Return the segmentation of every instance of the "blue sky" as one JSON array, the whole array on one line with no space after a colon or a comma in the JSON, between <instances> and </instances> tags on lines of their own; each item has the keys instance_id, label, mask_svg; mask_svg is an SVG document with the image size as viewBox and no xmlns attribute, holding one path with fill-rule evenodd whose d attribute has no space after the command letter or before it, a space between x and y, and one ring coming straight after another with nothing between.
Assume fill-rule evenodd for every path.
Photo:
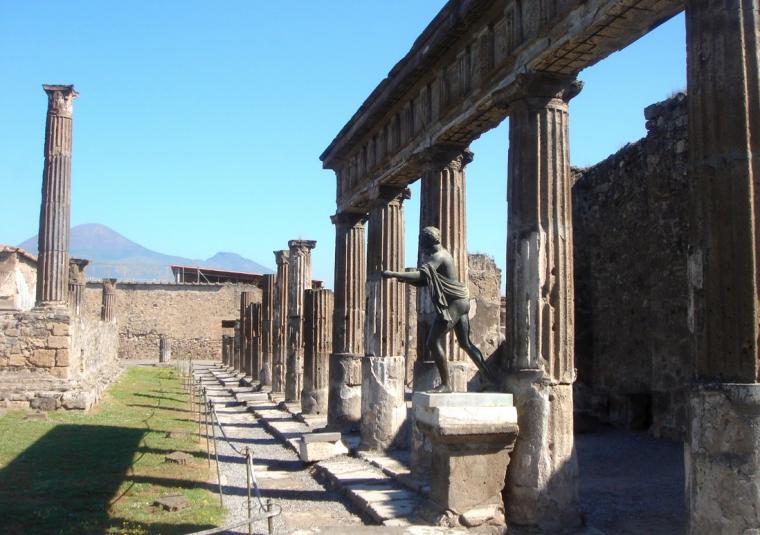
<instances>
[{"instance_id":1,"label":"blue sky","mask_svg":"<svg viewBox=\"0 0 760 535\"><path fill-rule=\"evenodd\" d=\"M74 83L81 96L75 103L72 208L72 224L102 223L146 247L168 254L206 259L218 251L232 251L274 267L273 250L286 248L289 238L317 239L312 276L332 282L334 231L328 216L334 212L334 174L321 169L319 154L444 4L442 0L312 1L169 1L100 2L73 0L63 3L0 0L0 72L4 73L0 119L0 243L16 244L37 233L42 166L46 101L42 83ZM645 134L643 108L685 88L685 43L683 18L680 14L626 49L579 74L586 88L571 104L571 163L589 166ZM492 254L501 268L505 265L507 122L472 143L475 159L468 169L469 250ZM407 204L407 265L415 262L419 185L412 185L413 197Z\"/></svg>"}]
</instances>

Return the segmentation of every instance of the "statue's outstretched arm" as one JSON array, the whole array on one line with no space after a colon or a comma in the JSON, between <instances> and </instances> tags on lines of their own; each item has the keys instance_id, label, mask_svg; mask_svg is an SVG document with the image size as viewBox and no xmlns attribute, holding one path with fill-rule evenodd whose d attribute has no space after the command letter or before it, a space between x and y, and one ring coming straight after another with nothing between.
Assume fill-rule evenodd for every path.
<instances>
[{"instance_id":1,"label":"statue's outstretched arm","mask_svg":"<svg viewBox=\"0 0 760 535\"><path fill-rule=\"evenodd\" d=\"M395 278L402 282L408 283L417 286L423 285L424 282L419 271L417 270L405 272L395 272L386 270L381 272L381 276L384 278Z\"/></svg>"}]
</instances>

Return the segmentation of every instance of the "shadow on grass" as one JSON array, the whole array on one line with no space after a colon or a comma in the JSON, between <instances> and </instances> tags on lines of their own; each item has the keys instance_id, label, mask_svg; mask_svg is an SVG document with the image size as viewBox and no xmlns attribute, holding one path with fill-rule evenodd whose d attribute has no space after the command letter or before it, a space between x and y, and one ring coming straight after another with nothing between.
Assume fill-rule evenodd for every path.
<instances>
[{"instance_id":1,"label":"shadow on grass","mask_svg":"<svg viewBox=\"0 0 760 535\"><path fill-rule=\"evenodd\" d=\"M0 531L5 535L56 534L103 534L114 528L118 534L123 521L109 517L109 507L124 481L129 481L128 472L145 433L144 430L122 427L86 425L58 425L22 452L9 464L0 470ZM148 524L129 522L130 528L139 528L149 533L180 534L207 528L212 526Z\"/></svg>"}]
</instances>

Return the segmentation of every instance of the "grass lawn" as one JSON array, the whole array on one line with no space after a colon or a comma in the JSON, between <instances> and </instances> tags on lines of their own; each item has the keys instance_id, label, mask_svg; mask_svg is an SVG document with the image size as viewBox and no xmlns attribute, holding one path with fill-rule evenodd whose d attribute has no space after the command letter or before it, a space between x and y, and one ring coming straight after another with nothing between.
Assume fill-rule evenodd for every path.
<instances>
[{"instance_id":1,"label":"grass lawn","mask_svg":"<svg viewBox=\"0 0 760 535\"><path fill-rule=\"evenodd\" d=\"M49 420L27 420L23 411L9 412L0 418L0 532L7 535L26 534L183 534L219 525L223 515L215 489L215 466L207 464L205 439L199 443L196 424L177 371L170 368L130 368L108 390L100 404L89 413L75 412L49 412ZM179 512L166 512L152 505L155 499L168 494L183 494L190 500L190 507ZM175 451L185 451L194 457L189 465L165 464L164 456Z\"/></svg>"}]
</instances>

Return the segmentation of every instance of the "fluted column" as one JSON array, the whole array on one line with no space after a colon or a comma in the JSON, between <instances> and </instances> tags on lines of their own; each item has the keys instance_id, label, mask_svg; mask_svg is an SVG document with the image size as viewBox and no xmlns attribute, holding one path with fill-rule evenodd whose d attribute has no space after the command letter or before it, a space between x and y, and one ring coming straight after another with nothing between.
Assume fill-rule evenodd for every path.
<instances>
[{"instance_id":1,"label":"fluted column","mask_svg":"<svg viewBox=\"0 0 760 535\"><path fill-rule=\"evenodd\" d=\"M277 275L274 299L274 324L272 378L272 391L276 393L284 393L285 385L285 378L287 346L286 342L288 294L289 264L289 250L284 250L274 251L277 267Z\"/></svg>"},{"instance_id":2,"label":"fluted column","mask_svg":"<svg viewBox=\"0 0 760 535\"><path fill-rule=\"evenodd\" d=\"M458 147L444 146L432 148L426 158L425 169L421 180L420 219L420 230L430 225L438 228L441 233L441 243L453 257L459 281L468 284L468 272L466 226L466 210L465 167L474 159L471 150ZM427 390L439 383L438 372L426 343L428 334L436 318L436 313L429 296L429 292L426 290L417 292L417 359L415 379L416 390ZM449 361L467 361L467 356L456 341L453 331L447 337L445 350ZM418 245L418 265L424 261L422 247ZM466 384L466 377L451 382L455 385Z\"/></svg>"},{"instance_id":3,"label":"fluted column","mask_svg":"<svg viewBox=\"0 0 760 535\"><path fill-rule=\"evenodd\" d=\"M115 322L115 312L116 296L115 292L117 279L113 278L107 278L102 280L102 285L103 289L102 296L101 320L107 322Z\"/></svg>"},{"instance_id":4,"label":"fluted column","mask_svg":"<svg viewBox=\"0 0 760 535\"><path fill-rule=\"evenodd\" d=\"M81 310L82 301L84 296L86 282L85 271L86 266L90 264L89 260L84 259L70 258L69 263L69 295L68 302L73 313L79 315Z\"/></svg>"},{"instance_id":5,"label":"fluted column","mask_svg":"<svg viewBox=\"0 0 760 535\"><path fill-rule=\"evenodd\" d=\"M45 135L43 180L38 241L38 262L36 300L37 306L66 304L68 294L68 288L71 178L72 128L73 100L79 95L71 85L42 85L48 96L48 104Z\"/></svg>"},{"instance_id":6,"label":"fluted column","mask_svg":"<svg viewBox=\"0 0 760 535\"><path fill-rule=\"evenodd\" d=\"M568 102L582 87L579 82L536 75L522 75L523 97L511 103L510 116L508 195L507 279L508 311L507 360L509 368L507 387L515 396L520 428L514 458L527 460L510 466L507 507L509 516L515 523L531 525L572 525L578 523L577 464L573 444L573 421L572 384L574 377L573 339L574 331L571 178L568 151Z\"/></svg>"},{"instance_id":7,"label":"fluted column","mask_svg":"<svg viewBox=\"0 0 760 535\"><path fill-rule=\"evenodd\" d=\"M749 534L760 530L760 494L756 488L760 477L760 298L760 244L760 191L757 186L760 177L760 17L757 2L746 0L687 0L686 9L687 65L690 180L693 208L689 224L688 273L690 296L688 325L693 335L695 359L694 381L690 402L691 430L686 434L685 463L688 534L697 535Z\"/></svg>"},{"instance_id":8,"label":"fluted column","mask_svg":"<svg viewBox=\"0 0 760 535\"><path fill-rule=\"evenodd\" d=\"M241 329L240 344L239 371L247 375L251 376L252 354L252 321L250 307L253 301L253 292L243 291L240 295L240 321Z\"/></svg>"},{"instance_id":9,"label":"fluted column","mask_svg":"<svg viewBox=\"0 0 760 535\"><path fill-rule=\"evenodd\" d=\"M375 191L375 204L369 213L367 256L367 303L365 329L365 357L362 362L362 396L361 427L362 447L366 449L381 449L389 447L395 442L406 415L406 407L404 401L404 385L405 293L401 283L394 279L384 279L379 275L383 270L404 271L404 233L403 200L409 197L409 190L392 190L381 187Z\"/></svg>"},{"instance_id":10,"label":"fluted column","mask_svg":"<svg viewBox=\"0 0 760 535\"><path fill-rule=\"evenodd\" d=\"M365 214L340 213L330 217L336 229L335 258L335 283L333 334L332 341L333 353L330 357L329 374L328 426L332 428L341 428L357 426L361 417L361 361L364 354L364 342L366 266L365 241Z\"/></svg>"},{"instance_id":11,"label":"fluted column","mask_svg":"<svg viewBox=\"0 0 760 535\"><path fill-rule=\"evenodd\" d=\"M265 274L262 279L262 313L261 340L262 362L258 378L262 385L271 386L272 382L272 369L273 347L275 334L274 329L274 311L276 287L276 276L272 274Z\"/></svg>"},{"instance_id":12,"label":"fluted column","mask_svg":"<svg viewBox=\"0 0 760 535\"><path fill-rule=\"evenodd\" d=\"M251 356L250 361L250 375L253 382L257 382L262 363L262 340L261 336L262 326L262 303L251 303L248 307L248 313L250 324L250 352Z\"/></svg>"},{"instance_id":13,"label":"fluted column","mask_svg":"<svg viewBox=\"0 0 760 535\"><path fill-rule=\"evenodd\" d=\"M304 370L303 389L301 398L302 412L306 414L326 414L328 406L328 384L329 376L328 372L329 358L332 348L334 300L334 295L331 290L323 289L310 289L305 291L304 306Z\"/></svg>"},{"instance_id":14,"label":"fluted column","mask_svg":"<svg viewBox=\"0 0 760 535\"><path fill-rule=\"evenodd\" d=\"M304 240L292 240L288 242L290 270L288 284L288 319L287 342L287 356L285 394L285 401L298 403L303 386L303 325L304 303L304 291L311 288L311 251L316 245L316 241Z\"/></svg>"}]
</instances>

